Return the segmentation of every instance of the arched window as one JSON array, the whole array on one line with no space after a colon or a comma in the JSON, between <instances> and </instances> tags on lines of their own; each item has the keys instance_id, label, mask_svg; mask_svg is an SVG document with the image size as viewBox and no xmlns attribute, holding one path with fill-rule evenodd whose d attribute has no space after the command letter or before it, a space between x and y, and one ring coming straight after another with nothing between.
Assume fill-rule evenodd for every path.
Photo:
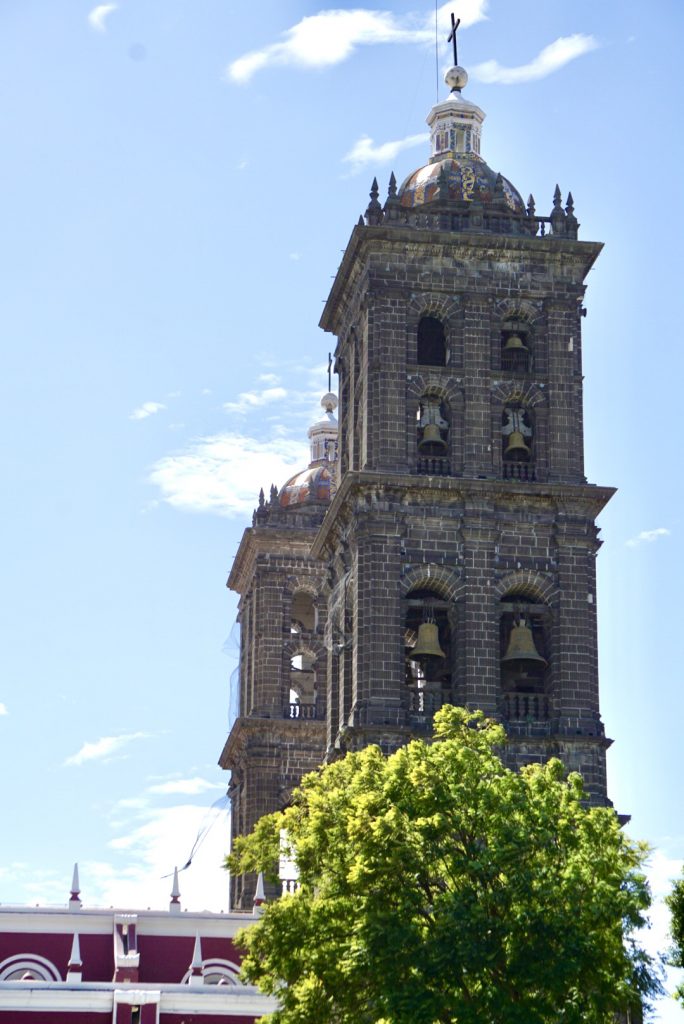
<instances>
[{"instance_id":1,"label":"arched window","mask_svg":"<svg viewBox=\"0 0 684 1024\"><path fill-rule=\"evenodd\" d=\"M62 981L61 975L55 965L44 957L30 953L25 954L17 954L6 959L0 963L0 981Z\"/></svg>"},{"instance_id":2,"label":"arched window","mask_svg":"<svg viewBox=\"0 0 684 1024\"><path fill-rule=\"evenodd\" d=\"M437 366L446 366L446 337L443 323L437 318L430 316L422 316L419 322L417 336L417 362L422 365Z\"/></svg>"},{"instance_id":3,"label":"arched window","mask_svg":"<svg viewBox=\"0 0 684 1024\"><path fill-rule=\"evenodd\" d=\"M300 633L303 631L315 631L317 620L317 611L313 596L307 591L297 591L293 596L291 610L291 633Z\"/></svg>"},{"instance_id":4,"label":"arched window","mask_svg":"<svg viewBox=\"0 0 684 1024\"><path fill-rule=\"evenodd\" d=\"M421 399L416 414L417 449L418 461L417 466L418 472L430 475L450 475L449 459L449 435L450 429L449 412L444 402L436 394L424 394Z\"/></svg>"},{"instance_id":5,"label":"arched window","mask_svg":"<svg viewBox=\"0 0 684 1024\"><path fill-rule=\"evenodd\" d=\"M502 411L501 429L502 447L502 462L504 479L510 479L530 481L535 480L534 461L535 433L535 424L534 415L528 407L519 402L510 402L505 405Z\"/></svg>"},{"instance_id":6,"label":"arched window","mask_svg":"<svg viewBox=\"0 0 684 1024\"><path fill-rule=\"evenodd\" d=\"M531 351L530 332L524 325L508 322L504 326L501 332L501 369L514 374L527 374L531 368Z\"/></svg>"},{"instance_id":7,"label":"arched window","mask_svg":"<svg viewBox=\"0 0 684 1024\"><path fill-rule=\"evenodd\" d=\"M452 642L449 620L449 603L438 594L428 589L416 589L409 592L406 602L406 610L404 636L404 649L406 664L406 678L409 691L409 706L412 713L428 723L450 694L451 686Z\"/></svg>"},{"instance_id":8,"label":"arched window","mask_svg":"<svg viewBox=\"0 0 684 1024\"><path fill-rule=\"evenodd\" d=\"M504 596L500 608L500 664L504 719L511 722L530 722L547 720L549 714L548 697L549 665L548 630L548 608L525 595L513 594Z\"/></svg>"}]
</instances>

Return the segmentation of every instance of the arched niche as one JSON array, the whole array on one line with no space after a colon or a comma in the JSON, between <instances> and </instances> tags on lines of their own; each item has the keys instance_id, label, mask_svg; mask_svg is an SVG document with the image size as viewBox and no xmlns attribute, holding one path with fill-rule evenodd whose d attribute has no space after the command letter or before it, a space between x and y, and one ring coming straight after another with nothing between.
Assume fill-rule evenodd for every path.
<instances>
[{"instance_id":1,"label":"arched niche","mask_svg":"<svg viewBox=\"0 0 684 1024\"><path fill-rule=\"evenodd\" d=\"M417 336L417 361L418 365L435 366L446 366L447 360L447 342L444 322L433 315L422 315L418 321Z\"/></svg>"},{"instance_id":2,"label":"arched niche","mask_svg":"<svg viewBox=\"0 0 684 1024\"><path fill-rule=\"evenodd\" d=\"M502 716L506 722L530 724L547 721L550 713L551 619L550 609L539 597L526 589L505 593L499 603L500 673Z\"/></svg>"}]
</instances>

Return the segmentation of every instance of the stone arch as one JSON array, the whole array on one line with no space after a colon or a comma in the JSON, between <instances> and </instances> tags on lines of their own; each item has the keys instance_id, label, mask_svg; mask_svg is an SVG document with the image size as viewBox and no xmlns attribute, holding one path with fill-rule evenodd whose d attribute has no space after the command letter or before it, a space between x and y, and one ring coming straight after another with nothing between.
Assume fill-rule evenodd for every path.
<instances>
[{"instance_id":1,"label":"stone arch","mask_svg":"<svg viewBox=\"0 0 684 1024\"><path fill-rule=\"evenodd\" d=\"M492 399L502 406L510 402L518 402L530 408L547 405L547 397L544 390L537 383L517 381L495 381L491 386Z\"/></svg>"},{"instance_id":2,"label":"stone arch","mask_svg":"<svg viewBox=\"0 0 684 1024\"><path fill-rule=\"evenodd\" d=\"M425 394L433 394L447 401L451 408L463 403L463 389L452 379L444 380L434 375L421 373L410 376L407 386L407 397L416 401Z\"/></svg>"},{"instance_id":3,"label":"stone arch","mask_svg":"<svg viewBox=\"0 0 684 1024\"><path fill-rule=\"evenodd\" d=\"M409 305L409 322L416 326L422 316L433 316L443 321L445 324L457 314L460 309L460 302L456 297L434 292L426 292L412 295Z\"/></svg>"},{"instance_id":4,"label":"stone arch","mask_svg":"<svg viewBox=\"0 0 684 1024\"><path fill-rule=\"evenodd\" d=\"M400 584L402 597L407 597L410 591L423 588L433 590L447 601L454 601L461 590L463 585L460 571L445 566L430 563L411 567L404 572Z\"/></svg>"},{"instance_id":5,"label":"stone arch","mask_svg":"<svg viewBox=\"0 0 684 1024\"><path fill-rule=\"evenodd\" d=\"M440 321L444 328L445 342L445 366L462 365L462 332L459 327L462 311L459 299L451 295L429 292L413 294L408 305L406 318L407 338L407 359L409 364L417 364L418 331L420 322L423 317L432 317Z\"/></svg>"},{"instance_id":6,"label":"stone arch","mask_svg":"<svg viewBox=\"0 0 684 1024\"><path fill-rule=\"evenodd\" d=\"M522 298L523 299L503 299L495 304L495 317L501 322L508 320L516 320L523 321L533 326L543 321L543 309L542 305L531 300Z\"/></svg>"},{"instance_id":7,"label":"stone arch","mask_svg":"<svg viewBox=\"0 0 684 1024\"><path fill-rule=\"evenodd\" d=\"M558 588L554 580L549 576L534 570L521 569L511 572L496 582L492 589L492 597L497 602L509 594L517 594L540 602L550 607L554 603L558 593Z\"/></svg>"}]
</instances>

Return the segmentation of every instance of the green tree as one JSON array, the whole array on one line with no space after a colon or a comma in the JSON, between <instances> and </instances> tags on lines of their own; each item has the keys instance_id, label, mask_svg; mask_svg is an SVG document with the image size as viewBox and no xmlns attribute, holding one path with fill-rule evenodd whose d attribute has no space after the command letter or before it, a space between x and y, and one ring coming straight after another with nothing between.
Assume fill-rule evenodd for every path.
<instances>
[{"instance_id":1,"label":"green tree","mask_svg":"<svg viewBox=\"0 0 684 1024\"><path fill-rule=\"evenodd\" d=\"M306 777L288 809L261 819L250 836L239 839L227 865L236 873L274 870L283 829L297 860L301 888L269 905L256 925L242 931L239 941L246 950L244 978L280 998L274 1024L544 1024L609 1022L614 1013L657 992L657 973L634 933L642 924L651 899L641 868L647 850L624 836L614 810L586 807L580 776L566 774L558 759L513 772L504 766L496 751L506 742L503 728L478 714L447 706L435 718L435 742L414 741L386 758L376 746L354 753Z\"/></svg>"},{"instance_id":2,"label":"green tree","mask_svg":"<svg viewBox=\"0 0 684 1024\"><path fill-rule=\"evenodd\" d=\"M673 966L684 969L684 871L681 878L674 882L672 893L665 899L671 913L671 934L673 942L670 952L669 963ZM675 989L675 997L684 1005L684 982Z\"/></svg>"}]
</instances>

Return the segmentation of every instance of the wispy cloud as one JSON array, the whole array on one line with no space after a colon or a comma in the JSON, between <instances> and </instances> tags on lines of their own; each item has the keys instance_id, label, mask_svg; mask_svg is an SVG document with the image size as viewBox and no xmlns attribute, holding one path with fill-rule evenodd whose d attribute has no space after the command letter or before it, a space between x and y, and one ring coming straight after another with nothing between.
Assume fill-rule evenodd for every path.
<instances>
[{"instance_id":1,"label":"wispy cloud","mask_svg":"<svg viewBox=\"0 0 684 1024\"><path fill-rule=\"evenodd\" d=\"M148 787L147 792L151 794L162 795L184 795L189 796L202 794L209 791L225 789L225 787L218 783L213 783L200 777L195 777L186 779L178 779L152 785Z\"/></svg>"},{"instance_id":2,"label":"wispy cloud","mask_svg":"<svg viewBox=\"0 0 684 1024\"><path fill-rule=\"evenodd\" d=\"M5 704L0 702L0 717L3 716L8 715L8 710Z\"/></svg>"},{"instance_id":3,"label":"wispy cloud","mask_svg":"<svg viewBox=\"0 0 684 1024\"><path fill-rule=\"evenodd\" d=\"M103 33L106 31L106 21L111 14L117 9L118 5L115 3L108 3L98 5L90 11L87 17L88 22L94 30Z\"/></svg>"},{"instance_id":4,"label":"wispy cloud","mask_svg":"<svg viewBox=\"0 0 684 1024\"><path fill-rule=\"evenodd\" d=\"M267 489L272 481L279 486L296 471L308 465L309 453L307 444L278 437L265 441L235 433L226 433L199 439L179 453L164 457L153 466L149 480L161 490L163 500L175 508L185 511L208 512L225 516L243 515L253 510L260 487Z\"/></svg>"},{"instance_id":5,"label":"wispy cloud","mask_svg":"<svg viewBox=\"0 0 684 1024\"><path fill-rule=\"evenodd\" d=\"M363 134L354 144L348 153L342 158L343 162L351 164L351 174L356 173L368 164L386 163L394 159L401 151L427 142L429 138L429 133L420 133L411 135L399 140L390 141L376 145L371 137Z\"/></svg>"},{"instance_id":6,"label":"wispy cloud","mask_svg":"<svg viewBox=\"0 0 684 1024\"><path fill-rule=\"evenodd\" d=\"M76 766L88 761L105 759L116 753L134 740L149 738L149 734L142 732L115 736L103 737L93 742L85 742L79 751L65 760L64 764L68 766Z\"/></svg>"},{"instance_id":7,"label":"wispy cloud","mask_svg":"<svg viewBox=\"0 0 684 1024\"><path fill-rule=\"evenodd\" d=\"M434 14L398 16L388 11L358 8L349 10L337 9L324 10L304 18L284 33L282 40L241 56L230 64L227 70L227 78L238 83L247 83L257 71L267 66L290 65L306 68L321 68L337 64L349 58L359 46L383 44L430 43L434 38ZM485 18L488 0L460 0L459 13L463 29ZM448 14L452 5L448 2L438 10L438 20L443 25L448 22Z\"/></svg>"},{"instance_id":8,"label":"wispy cloud","mask_svg":"<svg viewBox=\"0 0 684 1024\"><path fill-rule=\"evenodd\" d=\"M642 531L634 537L626 541L626 546L633 548L643 543L652 543L662 538L670 535L670 530L663 527Z\"/></svg>"},{"instance_id":9,"label":"wispy cloud","mask_svg":"<svg viewBox=\"0 0 684 1024\"><path fill-rule=\"evenodd\" d=\"M225 411L230 412L244 413L251 410L285 398L287 395L287 390L279 386L264 389L260 391L255 390L240 393L236 402L225 402L223 406Z\"/></svg>"},{"instance_id":10,"label":"wispy cloud","mask_svg":"<svg viewBox=\"0 0 684 1024\"><path fill-rule=\"evenodd\" d=\"M149 401L144 403L133 411L128 418L134 420L142 420L167 408L163 403Z\"/></svg>"},{"instance_id":11,"label":"wispy cloud","mask_svg":"<svg viewBox=\"0 0 684 1024\"><path fill-rule=\"evenodd\" d=\"M490 60L476 65L472 70L472 76L485 83L510 84L518 84L544 78L563 67L571 61L597 48L598 44L593 35L575 34L570 36L560 37L546 47L528 64L515 67L504 67L495 60Z\"/></svg>"}]
</instances>

